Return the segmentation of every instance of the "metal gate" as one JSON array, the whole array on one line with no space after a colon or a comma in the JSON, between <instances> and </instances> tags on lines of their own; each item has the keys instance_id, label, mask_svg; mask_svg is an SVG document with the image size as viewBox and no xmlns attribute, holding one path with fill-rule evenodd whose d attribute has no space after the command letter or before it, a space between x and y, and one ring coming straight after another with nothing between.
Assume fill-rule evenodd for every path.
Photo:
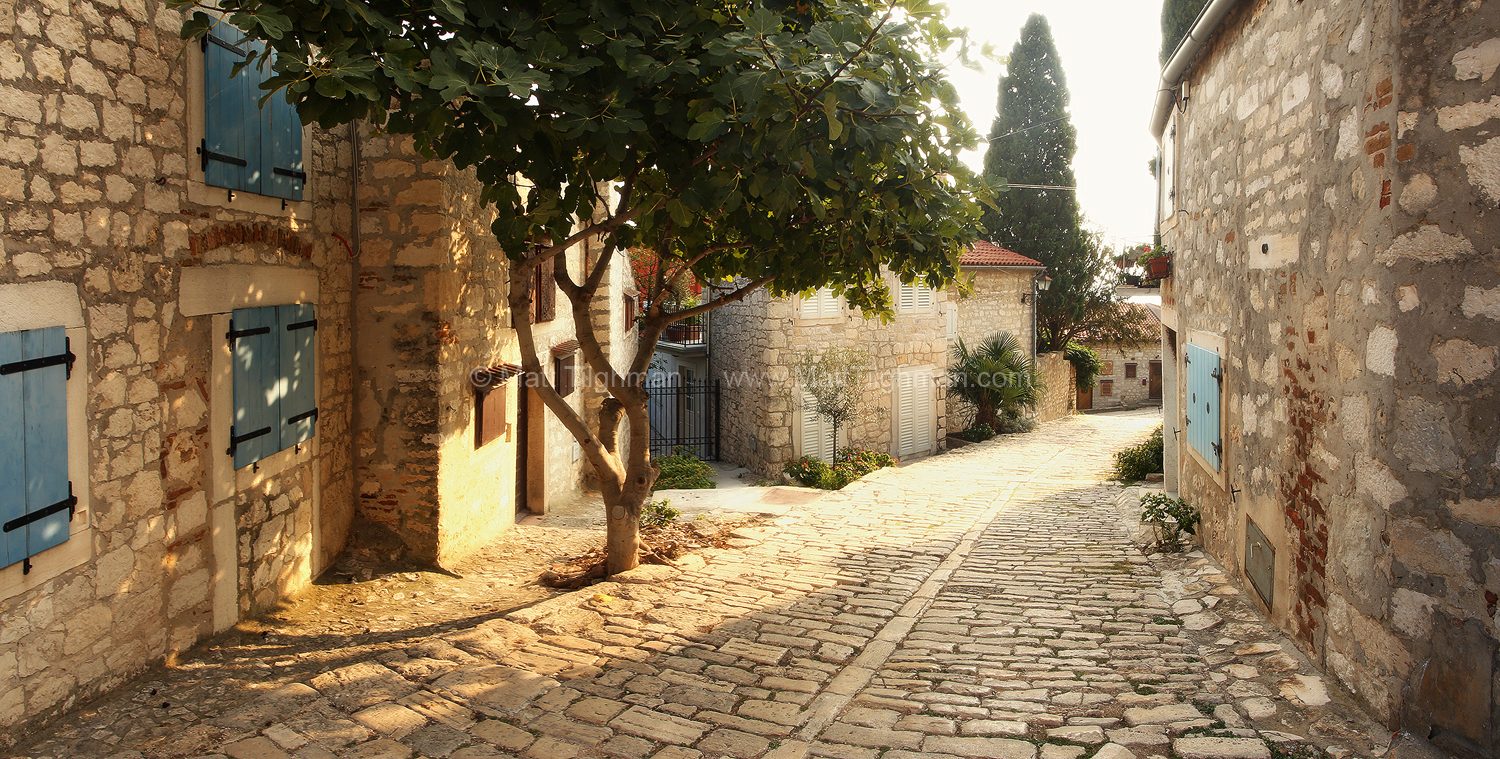
<instances>
[{"instance_id":1,"label":"metal gate","mask_svg":"<svg viewBox=\"0 0 1500 759\"><path fill-rule=\"evenodd\" d=\"M717 381L685 379L676 373L650 379L647 384L650 431L650 449L653 456L670 455L682 448L703 460L718 460L720 453L719 421L720 407L720 387Z\"/></svg>"}]
</instances>

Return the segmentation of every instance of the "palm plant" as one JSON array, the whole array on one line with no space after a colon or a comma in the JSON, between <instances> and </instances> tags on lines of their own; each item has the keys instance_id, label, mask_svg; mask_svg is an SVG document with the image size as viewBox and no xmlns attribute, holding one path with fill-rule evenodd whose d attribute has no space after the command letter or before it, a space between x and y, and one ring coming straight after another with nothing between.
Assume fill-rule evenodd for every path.
<instances>
[{"instance_id":1,"label":"palm plant","mask_svg":"<svg viewBox=\"0 0 1500 759\"><path fill-rule=\"evenodd\" d=\"M953 348L949 392L973 407L975 426L983 424L998 429L1002 418L1012 419L1019 418L1036 407L1040 401L1044 387L1034 362L1022 349L1018 338L1008 333L999 333L983 340L972 348L960 338Z\"/></svg>"}]
</instances>

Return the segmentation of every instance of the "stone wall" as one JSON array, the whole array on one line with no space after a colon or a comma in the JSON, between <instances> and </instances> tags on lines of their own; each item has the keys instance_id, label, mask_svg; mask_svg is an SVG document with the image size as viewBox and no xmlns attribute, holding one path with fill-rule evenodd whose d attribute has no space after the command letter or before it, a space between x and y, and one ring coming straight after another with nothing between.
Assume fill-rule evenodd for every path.
<instances>
[{"instance_id":1,"label":"stone wall","mask_svg":"<svg viewBox=\"0 0 1500 759\"><path fill-rule=\"evenodd\" d=\"M30 575L19 564L0 569L0 736L17 736L21 725L46 719L248 614L269 608L311 580L341 547L351 519L350 386L349 144L342 133L315 132L307 144L308 200L292 204L204 187L190 135L194 127L197 47L179 40L180 15L156 5L19 0L0 13L0 306L0 332L66 323L78 361L69 384L79 395L69 423L83 462L71 472L79 505L69 542L36 556ZM318 417L315 439L235 472L228 456L228 312L239 306L292 300L317 302Z\"/></svg>"},{"instance_id":2,"label":"stone wall","mask_svg":"<svg viewBox=\"0 0 1500 759\"><path fill-rule=\"evenodd\" d=\"M364 170L370 181L362 186L361 322L359 328L360 392L360 513L399 546L402 556L420 562L451 566L491 540L515 522L518 466L526 466L526 510L544 512L550 499L573 497L580 482L581 454L572 437L519 377L504 384L507 431L498 439L476 448L474 370L504 363L520 364L520 350L507 297L510 266L488 227L495 212L480 205L478 183L471 173L415 154L409 140L375 139L364 143ZM534 335L545 374L555 380L551 348L575 338L570 302L558 292L554 319L534 325ZM601 310L619 302L622 280L616 271L598 301ZM575 282L581 279L585 252L577 247L565 259ZM605 345L613 345L622 325L603 321ZM568 397L574 408L581 410L587 390L581 387ZM579 354L577 376L581 386L588 375ZM528 413L524 426L517 415Z\"/></svg>"},{"instance_id":3,"label":"stone wall","mask_svg":"<svg viewBox=\"0 0 1500 759\"><path fill-rule=\"evenodd\" d=\"M782 465L802 454L797 432L801 411L794 380L798 358L835 346L858 346L868 353L871 365L858 416L847 431L840 432L841 443L883 451L893 451L892 415L894 384L898 372L928 367L933 373L936 423L933 453L942 447L947 431L946 383L942 381L948 364L947 309L954 307L947 291L937 291L933 308L918 313L897 313L889 324L846 308L838 317L810 320L799 317L796 297L772 298L762 291L712 313L710 331L713 340L709 369L721 382L721 457L765 476L780 476Z\"/></svg>"},{"instance_id":4,"label":"stone wall","mask_svg":"<svg viewBox=\"0 0 1500 759\"><path fill-rule=\"evenodd\" d=\"M1036 421L1040 423L1071 415L1075 410L1077 399L1074 368L1061 351L1042 353L1037 356L1038 371L1044 384L1043 398L1037 409Z\"/></svg>"},{"instance_id":5,"label":"stone wall","mask_svg":"<svg viewBox=\"0 0 1500 759\"><path fill-rule=\"evenodd\" d=\"M1500 247L1500 150L1496 69L1500 64L1500 2L1333 0L1323 3L1259 0L1235 13L1190 76L1191 101L1176 117L1178 186L1162 227L1168 247L1175 249L1174 305L1163 313L1169 341L1220 346L1224 361L1223 473L1213 473L1185 451L1176 462L1180 493L1204 511L1204 544L1233 570L1242 570L1246 519L1253 520L1277 549L1273 598L1266 610L1307 652L1392 726L1409 728L1454 752L1482 756L1496 753L1496 598L1500 596L1500 426L1500 402L1493 376L1500 347Z\"/></svg>"},{"instance_id":6,"label":"stone wall","mask_svg":"<svg viewBox=\"0 0 1500 759\"><path fill-rule=\"evenodd\" d=\"M1104 395L1101 384L1096 384L1092 392L1092 406L1093 410L1130 408L1161 403L1159 398L1151 399L1149 385L1150 361L1161 361L1161 347L1159 342L1120 345L1108 344L1090 344L1106 366L1098 379L1100 383L1107 380L1112 382L1112 395ZM1134 378L1127 377L1127 364L1131 363L1136 364L1136 374Z\"/></svg>"}]
</instances>

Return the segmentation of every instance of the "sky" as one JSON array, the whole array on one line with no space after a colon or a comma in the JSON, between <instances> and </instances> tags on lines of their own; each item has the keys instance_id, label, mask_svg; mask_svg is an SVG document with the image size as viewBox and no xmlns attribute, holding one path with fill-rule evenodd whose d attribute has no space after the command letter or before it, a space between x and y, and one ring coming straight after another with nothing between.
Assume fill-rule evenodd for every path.
<instances>
[{"instance_id":1,"label":"sky","mask_svg":"<svg viewBox=\"0 0 1500 759\"><path fill-rule=\"evenodd\" d=\"M950 24L968 29L972 42L991 45L997 57L1009 55L1029 14L1040 13L1048 18L1071 95L1071 115L1078 134L1078 151L1074 163L1080 203L1090 227L1103 233L1105 242L1116 247L1151 241L1155 186L1147 167L1156 149L1148 125L1159 78L1160 20L1161 0L940 0L948 7ZM949 67L949 77L959 92L966 114L982 135L988 135L995 114L996 94L1003 65L997 60L980 60L978 70L955 64ZM982 169L983 148L966 157L976 170ZM1012 182L1027 182L1025 177L1007 177Z\"/></svg>"}]
</instances>

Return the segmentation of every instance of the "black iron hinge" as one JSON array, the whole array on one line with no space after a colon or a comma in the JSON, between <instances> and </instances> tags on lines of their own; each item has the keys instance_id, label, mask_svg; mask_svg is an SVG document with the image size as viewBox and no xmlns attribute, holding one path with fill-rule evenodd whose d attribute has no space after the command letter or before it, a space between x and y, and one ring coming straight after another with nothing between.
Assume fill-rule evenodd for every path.
<instances>
[{"instance_id":1,"label":"black iron hinge","mask_svg":"<svg viewBox=\"0 0 1500 759\"><path fill-rule=\"evenodd\" d=\"M78 499L73 493L71 481L68 482L68 497L56 503L8 521L0 527L0 531L7 533L15 531L40 520L63 511L68 511L68 522L72 521L76 514ZM33 567L30 556L23 558L23 575L29 575Z\"/></svg>"},{"instance_id":2,"label":"black iron hinge","mask_svg":"<svg viewBox=\"0 0 1500 759\"><path fill-rule=\"evenodd\" d=\"M57 365L65 365L66 378L70 378L76 356L71 350L70 339L65 338L65 349L63 353L51 356L29 359L7 363L0 366L0 375L5 375L25 372Z\"/></svg>"},{"instance_id":3,"label":"black iron hinge","mask_svg":"<svg viewBox=\"0 0 1500 759\"><path fill-rule=\"evenodd\" d=\"M1211 447L1215 454L1215 456L1222 459L1222 455L1223 451L1221 443L1211 443Z\"/></svg>"},{"instance_id":4,"label":"black iron hinge","mask_svg":"<svg viewBox=\"0 0 1500 759\"><path fill-rule=\"evenodd\" d=\"M206 139L200 141L199 151L200 155L201 170L207 171L210 159L216 161L242 167L248 166L248 160L209 150L207 146Z\"/></svg>"},{"instance_id":5,"label":"black iron hinge","mask_svg":"<svg viewBox=\"0 0 1500 759\"><path fill-rule=\"evenodd\" d=\"M231 345L239 338L265 334L269 334L271 330L270 326L265 326L240 330L235 330L232 318L229 325L229 329L226 334L226 338Z\"/></svg>"},{"instance_id":6,"label":"black iron hinge","mask_svg":"<svg viewBox=\"0 0 1500 759\"><path fill-rule=\"evenodd\" d=\"M277 175L293 178L303 182L307 181L307 175L305 171L296 170L279 167L273 167L273 173Z\"/></svg>"},{"instance_id":7,"label":"black iron hinge","mask_svg":"<svg viewBox=\"0 0 1500 759\"><path fill-rule=\"evenodd\" d=\"M1217 367L1211 372L1211 375L1218 383L1222 385L1224 376L1222 369L1223 368Z\"/></svg>"},{"instance_id":8,"label":"black iron hinge","mask_svg":"<svg viewBox=\"0 0 1500 759\"><path fill-rule=\"evenodd\" d=\"M273 429L268 426L243 434L236 434L233 424L230 429L230 440L227 452L228 455L233 456L237 449L238 445L242 443L270 433Z\"/></svg>"},{"instance_id":9,"label":"black iron hinge","mask_svg":"<svg viewBox=\"0 0 1500 759\"><path fill-rule=\"evenodd\" d=\"M311 419L315 422L319 413L318 408L314 406L311 410L300 413L286 419L286 424L290 426L306 419Z\"/></svg>"},{"instance_id":10,"label":"black iron hinge","mask_svg":"<svg viewBox=\"0 0 1500 759\"><path fill-rule=\"evenodd\" d=\"M317 326L317 320L314 319L290 323L286 325L286 331L293 331L306 328L311 328L315 330Z\"/></svg>"}]
</instances>

